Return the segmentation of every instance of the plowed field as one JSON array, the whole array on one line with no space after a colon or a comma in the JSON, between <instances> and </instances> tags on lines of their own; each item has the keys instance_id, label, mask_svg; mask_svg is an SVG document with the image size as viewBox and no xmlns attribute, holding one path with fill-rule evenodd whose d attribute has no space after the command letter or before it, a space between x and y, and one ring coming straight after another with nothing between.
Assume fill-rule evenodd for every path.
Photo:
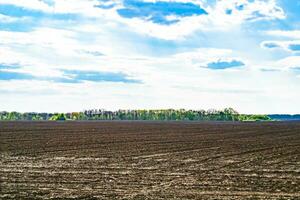
<instances>
[{"instance_id":1,"label":"plowed field","mask_svg":"<svg viewBox=\"0 0 300 200\"><path fill-rule=\"evenodd\" d=\"M0 122L0 199L156 199L276 199L300 199L300 122L235 123L197 122L122 122Z\"/></svg>"}]
</instances>

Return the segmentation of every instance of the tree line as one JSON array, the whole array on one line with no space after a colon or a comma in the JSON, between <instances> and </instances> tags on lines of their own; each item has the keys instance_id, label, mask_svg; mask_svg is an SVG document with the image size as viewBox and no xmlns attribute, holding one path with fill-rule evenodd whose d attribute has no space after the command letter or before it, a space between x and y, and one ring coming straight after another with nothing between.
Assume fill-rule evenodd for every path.
<instances>
[{"instance_id":1,"label":"tree line","mask_svg":"<svg viewBox=\"0 0 300 200\"><path fill-rule=\"evenodd\" d=\"M266 115L248 115L240 114L232 108L226 108L222 110L216 110L212 109L208 110L193 110L177 109L145 110L125 110L109 111L102 109L98 109L86 110L82 112L60 113L41 113L29 112L25 113L13 112L0 112L0 120L6 120L10 121L19 120L37 121L56 120L140 120L163 121L268 121L272 119Z\"/></svg>"}]
</instances>

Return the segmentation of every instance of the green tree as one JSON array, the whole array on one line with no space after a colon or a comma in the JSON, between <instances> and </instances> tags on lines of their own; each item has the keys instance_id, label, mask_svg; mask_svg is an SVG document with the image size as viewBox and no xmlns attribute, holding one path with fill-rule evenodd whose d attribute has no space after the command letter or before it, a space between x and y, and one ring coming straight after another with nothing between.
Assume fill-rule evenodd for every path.
<instances>
[{"instance_id":1,"label":"green tree","mask_svg":"<svg viewBox=\"0 0 300 200\"><path fill-rule=\"evenodd\" d=\"M57 121L65 121L67 119L64 113L59 113L61 114L54 114L50 119L50 120Z\"/></svg>"}]
</instances>

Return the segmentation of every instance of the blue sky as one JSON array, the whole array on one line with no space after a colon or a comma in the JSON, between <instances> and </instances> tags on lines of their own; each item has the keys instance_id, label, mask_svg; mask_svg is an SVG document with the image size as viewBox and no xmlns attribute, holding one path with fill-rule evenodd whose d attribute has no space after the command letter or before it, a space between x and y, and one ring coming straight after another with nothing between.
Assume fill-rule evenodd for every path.
<instances>
[{"instance_id":1,"label":"blue sky","mask_svg":"<svg viewBox=\"0 0 300 200\"><path fill-rule=\"evenodd\" d=\"M14 111L63 112L95 108L114 109L149 109L172 108L203 109L232 107L243 113L300 113L299 99L300 95L300 0L147 0L0 0L0 110Z\"/></svg>"}]
</instances>

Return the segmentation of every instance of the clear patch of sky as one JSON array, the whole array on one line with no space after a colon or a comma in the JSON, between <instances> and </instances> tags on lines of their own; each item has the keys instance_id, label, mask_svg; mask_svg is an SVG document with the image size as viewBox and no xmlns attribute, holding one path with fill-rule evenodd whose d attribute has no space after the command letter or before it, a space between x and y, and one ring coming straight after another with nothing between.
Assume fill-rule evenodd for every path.
<instances>
[{"instance_id":1,"label":"clear patch of sky","mask_svg":"<svg viewBox=\"0 0 300 200\"><path fill-rule=\"evenodd\" d=\"M46 81L62 83L80 83L84 81L99 82L111 82L132 83L141 83L141 81L133 79L132 79L127 75L123 73L104 72L92 71L69 70L62 70L64 75L64 77L40 77L34 76L28 73L19 72L3 71L0 70L0 75L0 80L6 80L4 81L13 80L35 80ZM1 68L2 65L0 65L0 68L1 69L6 69L9 68L5 65Z\"/></svg>"},{"instance_id":2,"label":"clear patch of sky","mask_svg":"<svg viewBox=\"0 0 300 200\"><path fill-rule=\"evenodd\" d=\"M0 30L19 32L27 32L31 31L40 26L46 21L55 23L55 21L68 22L73 21L80 20L82 16L76 14L60 13L47 13L42 11L29 9L8 4L0 4L0 14L10 17L20 18L20 19L12 22L2 23L0 23ZM50 23L46 23L50 25L52 24Z\"/></svg>"},{"instance_id":3,"label":"clear patch of sky","mask_svg":"<svg viewBox=\"0 0 300 200\"><path fill-rule=\"evenodd\" d=\"M290 70L291 72L297 75L300 75L300 66L294 66L296 67L290 68Z\"/></svg>"},{"instance_id":4,"label":"clear patch of sky","mask_svg":"<svg viewBox=\"0 0 300 200\"><path fill-rule=\"evenodd\" d=\"M18 64L10 64L0 63L0 69L18 69L22 67Z\"/></svg>"},{"instance_id":5,"label":"clear patch of sky","mask_svg":"<svg viewBox=\"0 0 300 200\"><path fill-rule=\"evenodd\" d=\"M1 71L0 72L0 80L7 80L5 81L10 80L30 80L34 78L35 77L31 75L26 73L15 72Z\"/></svg>"},{"instance_id":6,"label":"clear patch of sky","mask_svg":"<svg viewBox=\"0 0 300 200\"><path fill-rule=\"evenodd\" d=\"M47 81L61 83L78 83L78 81L74 79L63 78L59 77L39 77L31 75L31 74L20 72L2 71L0 69L0 82L1 80L3 81L20 80L32 80Z\"/></svg>"},{"instance_id":7,"label":"clear patch of sky","mask_svg":"<svg viewBox=\"0 0 300 200\"><path fill-rule=\"evenodd\" d=\"M74 14L62 13L47 13L42 11L24 8L13 5L7 4L0 4L0 13L7 16L16 17L24 17L43 18L48 18L56 20L67 20L78 19L78 15Z\"/></svg>"},{"instance_id":8,"label":"clear patch of sky","mask_svg":"<svg viewBox=\"0 0 300 200\"><path fill-rule=\"evenodd\" d=\"M235 7L236 9L240 11L244 10L245 5L243 4L237 4Z\"/></svg>"},{"instance_id":9,"label":"clear patch of sky","mask_svg":"<svg viewBox=\"0 0 300 200\"><path fill-rule=\"evenodd\" d=\"M300 44L290 44L288 47L290 50L295 51L300 51Z\"/></svg>"},{"instance_id":10,"label":"clear patch of sky","mask_svg":"<svg viewBox=\"0 0 300 200\"><path fill-rule=\"evenodd\" d=\"M242 52L246 52L250 59L255 60L271 60L276 61L284 58L290 55L290 52L285 51L281 48L275 48L279 45L272 42L265 42L268 41L275 41L283 39L275 36L268 35L266 31L279 30L289 30L290 28L289 23L285 19L281 20L277 19L271 20L262 20L250 22L242 24L241 29L242 39L241 41L237 40L236 42L239 46L238 50ZM272 49L276 51L267 50L266 48ZM260 48L262 43L264 48Z\"/></svg>"},{"instance_id":11,"label":"clear patch of sky","mask_svg":"<svg viewBox=\"0 0 300 200\"><path fill-rule=\"evenodd\" d=\"M280 7L282 7L285 12L287 17L286 21L289 25L289 29L298 29L300 28L300 24L299 20L300 16L300 1L298 0L278 0L278 3Z\"/></svg>"},{"instance_id":12,"label":"clear patch of sky","mask_svg":"<svg viewBox=\"0 0 300 200\"><path fill-rule=\"evenodd\" d=\"M232 9L226 9L226 11L225 11L227 15L231 15L233 11Z\"/></svg>"},{"instance_id":13,"label":"clear patch of sky","mask_svg":"<svg viewBox=\"0 0 300 200\"><path fill-rule=\"evenodd\" d=\"M220 61L208 63L207 66L209 69L216 70L221 70L230 68L241 67L245 65L242 61L235 60L229 61L224 61L218 60Z\"/></svg>"},{"instance_id":14,"label":"clear patch of sky","mask_svg":"<svg viewBox=\"0 0 300 200\"><path fill-rule=\"evenodd\" d=\"M265 19L263 16L259 17L258 13L257 15L258 18L255 19L259 19L260 18L262 20L253 20L256 18L249 18L247 23L245 23L241 26L245 29L250 30L257 32L258 31L276 30L281 29L288 30L292 29L292 27L288 20L284 19L275 19L269 20L271 19Z\"/></svg>"},{"instance_id":15,"label":"clear patch of sky","mask_svg":"<svg viewBox=\"0 0 300 200\"><path fill-rule=\"evenodd\" d=\"M272 49L276 48L279 48L281 46L275 42L266 42L262 45L266 48Z\"/></svg>"},{"instance_id":16,"label":"clear patch of sky","mask_svg":"<svg viewBox=\"0 0 300 200\"><path fill-rule=\"evenodd\" d=\"M89 71L71 70L63 70L65 76L69 78L79 82L84 81L101 82L105 81L112 82L134 83L139 83L140 81L132 79L129 78L127 74L121 73L103 72L93 71Z\"/></svg>"},{"instance_id":17,"label":"clear patch of sky","mask_svg":"<svg viewBox=\"0 0 300 200\"><path fill-rule=\"evenodd\" d=\"M104 35L108 35L110 40L115 44L120 44L117 46L115 46L115 49L123 49L123 52L126 52L128 50L125 48L130 48L130 52L140 55L153 56L162 57L177 53L179 48L186 45L186 42L180 43L182 42L161 39L153 37L147 35L134 32L129 28L125 26L118 26L118 31L116 31L110 27L107 27L104 34L100 36L99 34L92 34L83 30L77 31L76 35L76 39L80 41L83 45L93 43L103 36L105 41L106 36ZM100 21L90 19L96 24ZM116 54L115 56L121 56Z\"/></svg>"},{"instance_id":18,"label":"clear patch of sky","mask_svg":"<svg viewBox=\"0 0 300 200\"><path fill-rule=\"evenodd\" d=\"M42 19L60 20L68 21L69 20L75 20L80 19L80 16L76 14L66 13L48 13L38 10L29 9L22 7L17 6L8 4L0 4L0 13L7 16L14 17L30 17L35 19L36 20Z\"/></svg>"},{"instance_id":19,"label":"clear patch of sky","mask_svg":"<svg viewBox=\"0 0 300 200\"><path fill-rule=\"evenodd\" d=\"M3 71L0 70L0 80L8 81L13 80L32 80L47 81L61 83L76 83L80 82L74 79L72 79L57 77L40 77L34 76L28 73L19 72Z\"/></svg>"},{"instance_id":20,"label":"clear patch of sky","mask_svg":"<svg viewBox=\"0 0 300 200\"><path fill-rule=\"evenodd\" d=\"M176 19L168 19L167 16L187 17L188 16L208 14L205 10L198 5L192 3L172 2L156 1L158 2L146 2L138 0L124 0L123 5L124 3L124 8L118 9L117 11L119 15L125 18L143 18L158 24L162 24L166 25L173 24L179 21Z\"/></svg>"},{"instance_id":21,"label":"clear patch of sky","mask_svg":"<svg viewBox=\"0 0 300 200\"><path fill-rule=\"evenodd\" d=\"M50 6L54 6L55 4L54 0L39 0L45 3Z\"/></svg>"},{"instance_id":22,"label":"clear patch of sky","mask_svg":"<svg viewBox=\"0 0 300 200\"><path fill-rule=\"evenodd\" d=\"M250 28L248 29L257 30L292 30L299 29L300 27L300 21L299 23L300 14L299 9L300 11L300 1L298 0L292 0L288 1L284 0L278 0L277 3L284 11L286 18L284 19L280 19L266 20L256 21L252 23L245 23L244 26ZM259 12L255 14L259 15Z\"/></svg>"},{"instance_id":23,"label":"clear patch of sky","mask_svg":"<svg viewBox=\"0 0 300 200\"><path fill-rule=\"evenodd\" d=\"M104 5L96 5L94 6L102 9L111 9L115 7L115 4L111 4L107 5L103 4Z\"/></svg>"},{"instance_id":24,"label":"clear patch of sky","mask_svg":"<svg viewBox=\"0 0 300 200\"><path fill-rule=\"evenodd\" d=\"M13 21L15 22L4 23L0 23L0 30L6 31L19 32L27 32L31 31L40 24L38 22L31 19L25 19L27 20Z\"/></svg>"},{"instance_id":25,"label":"clear patch of sky","mask_svg":"<svg viewBox=\"0 0 300 200\"><path fill-rule=\"evenodd\" d=\"M111 9L115 7L116 6L116 2L109 0L98 0L99 4L94 6L95 7L97 7L103 9Z\"/></svg>"},{"instance_id":26,"label":"clear patch of sky","mask_svg":"<svg viewBox=\"0 0 300 200\"><path fill-rule=\"evenodd\" d=\"M245 44L245 41L253 40L251 47L249 45L249 51L260 48L260 43L265 40L270 40L269 37L258 34L265 30L281 29L282 28L288 26L289 22L285 22L286 20L264 20L244 24L242 34L240 30L236 31L232 29L229 33L223 32L221 34L217 32L201 32L199 31L191 35L184 40L178 41L168 41L135 33L121 27L117 33L111 30L111 34L115 34L115 39L118 40L123 39L123 42L130 44L134 44L137 52L142 49L143 53L153 56L163 56L185 51L190 51L199 47L222 48L228 48L242 52L249 44ZM133 0L124 0L125 9L132 10L132 16L141 17L150 16L156 16L158 20L162 16L173 14L183 17L195 14L205 14L205 11L197 5L190 3L168 2L145 2ZM21 31L29 31L38 25L38 21L44 19L49 19L52 21L59 20L63 20L64 22L69 19L79 20L76 15L62 14L49 14L38 11L26 9L10 5L0 5L0 13L10 16L20 17L27 16L35 18L29 22L24 23L20 22L5 24L0 23L0 30ZM85 41L89 42L93 40L93 35L82 32L82 35L79 31L78 36L81 42ZM287 55L281 52L275 55L273 54L270 56L281 57L287 56ZM213 1L207 1L208 4L214 5ZM109 0L98 0L101 2L109 2ZM240 9L243 9L240 4L236 6ZM269 54L264 54L258 54L264 56ZM247 37L247 40L243 39ZM96 39L97 35L94 36ZM252 52L247 52L248 54Z\"/></svg>"}]
</instances>

